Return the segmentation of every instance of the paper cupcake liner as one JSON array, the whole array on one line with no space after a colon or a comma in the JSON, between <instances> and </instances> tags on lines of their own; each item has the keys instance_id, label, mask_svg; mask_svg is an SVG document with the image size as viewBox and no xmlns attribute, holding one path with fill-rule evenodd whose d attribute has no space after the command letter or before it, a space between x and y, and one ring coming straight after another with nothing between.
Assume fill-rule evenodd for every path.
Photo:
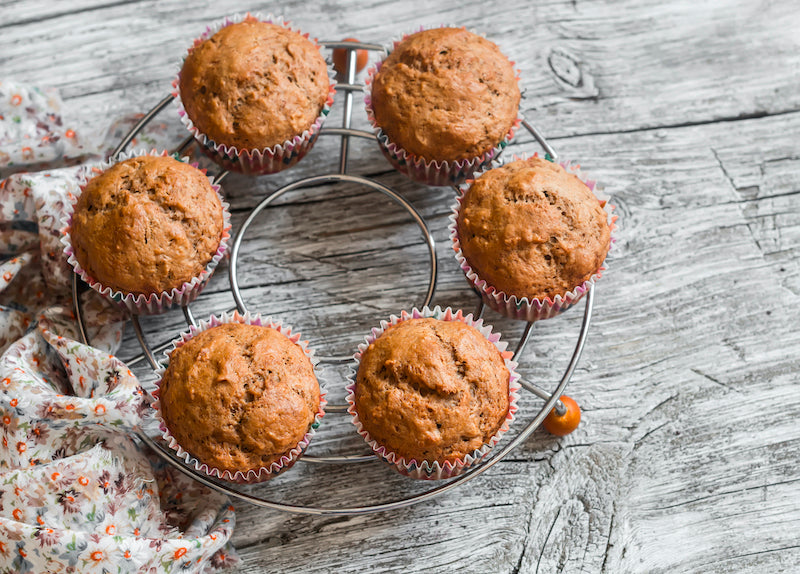
<instances>
[{"instance_id":1,"label":"paper cupcake liner","mask_svg":"<svg viewBox=\"0 0 800 574\"><path fill-rule=\"evenodd\" d=\"M139 294L125 293L104 285L89 275L76 259L71 237L71 228L74 209L78 196L70 196L70 200L65 206L65 212L62 218L62 236L60 240L64 248L64 254L76 274L95 291L111 301L135 314L159 314L176 305L185 305L195 300L207 283L219 263L226 254L231 230L229 206L220 193L220 186L212 183L212 187L220 198L223 214L223 228L218 248L201 274L180 286L161 293ZM155 156L166 156L171 155L166 151L150 150L139 150L126 153L121 153L116 161L105 161L85 172L79 184L82 193L90 180L117 163L130 158L148 155ZM197 163L189 163L188 158L175 158L196 168Z\"/></svg>"},{"instance_id":2,"label":"paper cupcake liner","mask_svg":"<svg viewBox=\"0 0 800 574\"><path fill-rule=\"evenodd\" d=\"M199 471L212 477L231 482L246 484L262 482L275 477L293 466L307 448L321 421L327 401L323 385L320 382L320 403L314 419L306 433L296 446L286 452L277 460L266 466L255 469L231 471L226 469L222 470L202 462L183 449L169 430L162 416L160 400L160 388L163 376L169 363L170 354L175 350L203 331L227 323L237 323L262 326L274 329L284 335L301 348L316 370L318 362L313 351L308 346L308 342L300 339L300 333L292 333L292 327L268 317L262 318L260 314L252 314L248 312L242 315L235 311L231 313L224 313L218 317L213 315L206 321L200 321L197 327L191 326L189 332L182 333L180 337L172 342L171 348L165 351L166 361L158 371L159 380L155 383L157 387L153 394L155 400L152 405L163 438L171 449L188 465Z\"/></svg>"},{"instance_id":3,"label":"paper cupcake liner","mask_svg":"<svg viewBox=\"0 0 800 574\"><path fill-rule=\"evenodd\" d=\"M518 408L519 391L521 387L518 382L521 376L516 372L517 363L512 359L513 353L506 350L508 343L500 341L501 334L492 332L492 326L484 325L482 319L475 320L471 313L465 316L461 310L453 311L449 306L443 310L438 306L432 309L426 306L421 309L413 308L410 312L402 311L399 317L392 314L388 321L382 320L379 328L375 327L360 346L354 356L356 367L349 377L349 383L346 387L348 408L357 431L371 447L374 454L401 474L416 479L431 480L448 479L459 475L485 458L508 430ZM474 327L498 349L510 374L509 381L509 409L499 430L490 438L489 442L460 459L444 462L410 459L405 458L378 443L363 426L356 410L355 399L356 375L364 351L390 327L407 320L419 318L433 318L446 321L458 321Z\"/></svg>"},{"instance_id":4,"label":"paper cupcake liner","mask_svg":"<svg viewBox=\"0 0 800 574\"><path fill-rule=\"evenodd\" d=\"M473 180L461 185L459 196L451 209L450 222L448 227L455 256L468 281L489 307L507 317L528 322L552 318L562 313L580 301L594 283L601 278L606 268L603 264L590 278L562 295L557 295L552 298L519 298L497 289L479 276L462 253L457 228L457 221L464 196ZM610 250L615 241L614 234L617 218L613 213L614 206L608 203L609 196L602 193L602 187L595 181L587 178L578 165L568 160L558 162L566 171L579 177L596 196L607 215L611 233ZM516 157L512 159L527 159L527 156ZM484 172L476 173L476 179ZM532 157L538 157L537 153Z\"/></svg>"},{"instance_id":5,"label":"paper cupcake liner","mask_svg":"<svg viewBox=\"0 0 800 574\"><path fill-rule=\"evenodd\" d=\"M522 120L519 115L505 136L496 146L476 157L453 161L427 160L408 151L390 140L388 136L377 123L372 104L372 84L375 76L380 69L390 50L377 63L368 69L364 87L366 114L378 141L381 151L394 168L413 180L431 186L447 186L458 185L473 176L475 172L485 169L497 158L511 141ZM393 41L393 49L412 34L405 34ZM517 70L516 79L519 83L519 71ZM414 33L427 29L423 27ZM477 34L474 30L468 31ZM455 25L447 27L460 27ZM512 60L511 65L515 64Z\"/></svg>"},{"instance_id":6,"label":"paper cupcake liner","mask_svg":"<svg viewBox=\"0 0 800 574\"><path fill-rule=\"evenodd\" d=\"M313 146L317 139L322 125L332 107L335 91L335 72L330 62L326 61L329 79L329 90L327 99L318 116L311 126L291 139L271 147L260 149L243 149L216 142L199 130L189 117L182 102L180 91L180 78L183 61L172 83L174 100L182 123L201 145L201 150L209 157L225 169L253 175L273 174L293 166L303 158ZM271 15L263 16L258 13L248 14L236 14L207 27L206 31L194 41L184 57L184 61L194 48L223 28L250 19L275 24L299 34L308 39L321 49L316 39L291 27L287 21Z\"/></svg>"}]
</instances>

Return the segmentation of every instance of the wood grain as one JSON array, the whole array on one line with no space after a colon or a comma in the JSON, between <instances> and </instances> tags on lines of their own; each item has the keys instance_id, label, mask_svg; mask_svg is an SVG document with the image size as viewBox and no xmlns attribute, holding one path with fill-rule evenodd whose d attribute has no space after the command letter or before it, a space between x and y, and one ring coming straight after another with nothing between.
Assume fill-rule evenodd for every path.
<instances>
[{"instance_id":1,"label":"wood grain","mask_svg":"<svg viewBox=\"0 0 800 574\"><path fill-rule=\"evenodd\" d=\"M590 338L569 392L583 406L583 423L573 435L557 440L540 430L486 475L432 502L393 512L357 517L305 517L237 505L236 544L244 560L239 572L664 572L794 572L800 564L800 482L798 478L800 330L800 140L800 14L791 1L552 2L458 3L330 1L321 6L290 0L277 7L299 27L323 39L354 38L383 43L417 27L451 22L484 32L518 63L524 95L523 111L567 158L574 158L612 194L621 222L607 272L599 284ZM414 222L388 199L350 184L318 187L289 195L259 217L242 247L239 279L247 305L298 327L321 354L348 354L378 320L420 302L428 281L425 248ZM235 11L277 10L275 4L201 3L84 0L68 3L0 2L0 75L59 88L81 123L99 131L111 117L148 108L165 94L184 50L205 25ZM334 468L299 463L294 470L254 490L278 501L341 506L385 501L418 492L426 486L401 478L377 463ZM350 168L397 189L423 215L437 243L439 282L434 303L472 310L476 303L451 253L446 233L453 190L419 187L393 172L372 142L355 142ZM579 310L537 325L521 363L523 377L551 389L565 368L580 322ZM254 180L234 175L224 183L236 228L265 194L294 179L336 170L337 138L323 138L295 171ZM365 451L344 415L330 414L309 452ZM192 310L198 318L233 307L224 263ZM186 325L180 312L142 321L151 341L168 339ZM347 369L327 367L322 372L334 402L341 402ZM486 318L514 344L523 326L487 311ZM530 136L522 133L506 153L530 153L538 149ZM542 403L526 394L519 423L530 420ZM133 357L139 349L129 332L120 356ZM354 125L366 128L357 96ZM328 125L339 125L341 111L337 108Z\"/></svg>"}]
</instances>

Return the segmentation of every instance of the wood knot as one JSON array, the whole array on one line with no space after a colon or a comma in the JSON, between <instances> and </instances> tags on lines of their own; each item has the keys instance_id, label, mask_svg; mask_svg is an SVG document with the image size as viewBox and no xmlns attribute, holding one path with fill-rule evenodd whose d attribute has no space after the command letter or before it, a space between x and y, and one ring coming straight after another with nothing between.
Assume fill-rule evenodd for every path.
<instances>
[{"instance_id":1,"label":"wood knot","mask_svg":"<svg viewBox=\"0 0 800 574\"><path fill-rule=\"evenodd\" d=\"M569 93L569 97L576 99L596 99L599 95L599 90L595 85L593 77L585 68L579 58L563 48L552 48L547 58L548 64L555 77L556 81L560 87Z\"/></svg>"}]
</instances>

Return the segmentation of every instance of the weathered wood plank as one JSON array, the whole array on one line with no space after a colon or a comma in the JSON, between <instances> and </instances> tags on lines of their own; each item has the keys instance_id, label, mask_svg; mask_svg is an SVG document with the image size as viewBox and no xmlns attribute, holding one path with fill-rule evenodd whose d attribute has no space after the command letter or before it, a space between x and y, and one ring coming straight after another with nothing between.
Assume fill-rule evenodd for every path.
<instances>
[{"instance_id":1,"label":"weathered wood plank","mask_svg":"<svg viewBox=\"0 0 800 574\"><path fill-rule=\"evenodd\" d=\"M239 571L368 572L464 570L470 572L736 572L793 571L800 562L797 465L800 401L796 388L799 363L800 225L797 196L800 191L800 56L796 35L800 14L789 1L757 5L745 2L512 2L492 11L485 3L374 2L367 7L343 0L316 7L290 0L280 10L302 28L324 38L356 37L379 43L419 26L453 22L483 31L519 63L525 95L523 108L566 157L577 158L612 194L622 221L606 277L601 279L589 343L568 392L579 400L585 416L577 432L558 440L540 431L484 476L435 501L395 512L351 518L300 517L239 505L235 541L245 561ZM349 353L379 319L419 302L427 283L426 252L414 223L390 202L357 187L343 185L296 192L258 221L242 250L241 282L246 303L298 327L321 353ZM80 0L72 3L0 3L0 75L59 87L83 124L98 129L113 116L150 107L166 92L183 50L206 23L238 10L272 7L221 2L198 4ZM290 472L254 490L274 499L311 504L352 505L393 499L425 488L373 462L356 468L325 468L300 463ZM356 141L350 167L396 188L424 215L438 244L439 286L434 302L470 309L476 303L448 248L446 225L453 191L419 187L392 172L373 143ZM529 379L550 388L561 375L581 321L577 310L537 326L519 370ZM224 183L237 226L264 194L296 178L336 170L337 139L322 139L295 171L255 180L233 175ZM364 451L346 416L329 414L309 452ZM232 307L224 263L193 309L199 318ZM158 341L186 325L180 312L142 321L151 339ZM333 402L341 402L345 367L323 369ZM514 342L523 327L487 311L487 319ZM526 395L519 422L530 419L542 402ZM523 133L508 152L532 152L538 147ZM130 357L139 350L129 334L120 356ZM367 127L362 113L355 113L356 126ZM338 109L328 122L338 126ZM158 121L177 122L168 113Z\"/></svg>"},{"instance_id":2,"label":"weathered wood plank","mask_svg":"<svg viewBox=\"0 0 800 574\"><path fill-rule=\"evenodd\" d=\"M477 29L496 41L519 65L525 97L522 110L553 136L626 131L643 128L713 121L725 118L755 117L795 110L800 106L800 64L795 35L800 16L790 3L755 4L741 0L711 3L675 2L666 3L510 2L490 10L485 3L448 1L432 8L423 3L374 2L368 8L343 1L326 3L324 10L309 10L303 1L291 0L281 4L281 11L298 26L324 39L351 35L367 41L384 42L414 28L451 22ZM44 77L85 110L80 119L95 126L101 123L102 114L147 109L166 91L186 48L208 23L247 7L232 2L194 3L189 11L181 2L96 4L92 1L72 5L77 13L26 22L6 28L0 56L0 70L24 80L41 81ZM31 52L29 45L59 47ZM58 14L65 9L55 2L51 14ZM14 5L4 10L14 16Z\"/></svg>"},{"instance_id":3,"label":"weathered wood plank","mask_svg":"<svg viewBox=\"0 0 800 574\"><path fill-rule=\"evenodd\" d=\"M787 271L764 255L747 229L746 202L733 195L717 157L740 157L754 146L760 148L764 163L787 154L784 146L768 147L775 130L800 128L800 115L741 122L738 136L715 153L705 142L719 141L729 128L725 125L691 127L629 135L575 138L565 143L585 160L585 168L610 185L623 219L608 273L598 286L599 299L590 343L571 391L584 405L585 421L576 433L560 442L539 433L500 468L526 461L546 460L563 467L566 477L539 463L534 480L547 494L538 494L524 553L501 563L528 571L579 570L575 563L579 554L586 571L714 570L708 552L726 540L719 571L755 568L792 559L786 525L798 519L792 496L794 461L790 454L799 439L793 415L800 409L794 388L798 357L785 351L798 345L798 333L782 326L793 320L779 309L796 302L796 294L782 289L768 298L746 298L767 279L779 280ZM538 326L521 369L533 381L551 382L558 377L580 317L575 312ZM350 496L389 496L404 486L383 470L390 480L369 478L362 490L337 471L315 471L315 485L323 492L345 483ZM755 534L745 523L735 532L730 525L741 514L749 516L764 502L740 502L740 489L761 491L784 517L772 525L767 518ZM257 526L240 535L254 572L266 564L264 557L293 550L295 542L285 540L273 551L249 549L249 544L274 537ZM353 520L362 537L375 543L374 534L388 522L422 545L425 537L414 538L418 517L410 520L386 517ZM790 168L783 177L768 176L757 181L764 191L767 212L777 198L792 199L799 180ZM447 286L436 301L470 301L469 290L446 256L441 260ZM328 438L319 446L358 448L346 421L331 416L326 432L343 439ZM685 506L707 523L726 525L703 538L693 537L694 522L674 522ZM352 331L340 328L336 309L325 310L329 322L314 326L335 331L332 340L351 337ZM331 549L331 559L319 559L318 571L338 567L352 549ZM480 492L494 481L495 471L445 500ZM571 492L584 495L589 487L598 491L585 514ZM614 141L620 148L613 165L597 153ZM773 550L735 560L740 546ZM371 268L374 282L390 281L379 268ZM796 235L796 223L781 225L787 236ZM474 517L465 513L450 519L471 524ZM315 295L300 283L292 285L310 299ZM293 532L297 519L289 517L283 529ZM261 510L242 509L243 516L262 516ZM359 315L365 333L369 326L369 313ZM489 562L477 562L473 571L486 571ZM442 234L444 223L434 218L432 227ZM782 333L782 345L775 346L771 334ZM525 400L526 409L536 409L537 401ZM278 248L270 257L290 256ZM304 219L286 217L303 227ZM783 252L798 245L787 241ZM265 513L280 523L283 517ZM599 540L611 540L607 549Z\"/></svg>"}]
</instances>

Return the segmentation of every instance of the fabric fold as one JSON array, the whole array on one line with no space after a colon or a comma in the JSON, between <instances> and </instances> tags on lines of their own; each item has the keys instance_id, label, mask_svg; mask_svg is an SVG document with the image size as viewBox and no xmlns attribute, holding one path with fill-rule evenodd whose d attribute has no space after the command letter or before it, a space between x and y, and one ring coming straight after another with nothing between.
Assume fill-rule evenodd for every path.
<instances>
[{"instance_id":1,"label":"fabric fold","mask_svg":"<svg viewBox=\"0 0 800 574\"><path fill-rule=\"evenodd\" d=\"M116 356L127 315L90 290L82 294L82 307L91 345L81 344L71 303L71 270L66 263L59 243L62 214L70 194L79 193L78 178L86 166L80 165L34 173L17 173L0 182L0 427L0 572L212 572L239 562L229 542L235 522L234 509L227 497L203 486L168 466L137 439L134 432L147 425L151 410L147 394L127 365ZM74 159L86 155L89 146L72 147L64 130L45 141L34 154L10 153L9 148L58 131L58 111L47 106L54 94L0 81L0 168ZM10 92L36 100L18 116L20 125L8 128ZM153 137L167 136L163 126L157 125Z\"/></svg>"}]
</instances>

